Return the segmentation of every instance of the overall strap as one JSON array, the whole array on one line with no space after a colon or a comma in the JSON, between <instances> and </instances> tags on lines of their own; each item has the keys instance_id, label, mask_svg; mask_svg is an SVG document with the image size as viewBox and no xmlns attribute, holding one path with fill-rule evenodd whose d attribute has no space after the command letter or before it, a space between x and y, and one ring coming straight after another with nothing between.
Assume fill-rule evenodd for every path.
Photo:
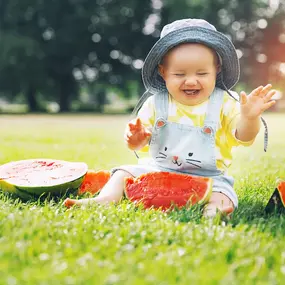
<instances>
[{"instance_id":1,"label":"overall strap","mask_svg":"<svg viewBox=\"0 0 285 285\"><path fill-rule=\"evenodd\" d=\"M207 108L206 117L205 116L204 126L210 127L215 131L217 130L219 121L220 121L220 111L222 106L224 95L224 91L221 89L216 87L210 97L209 100Z\"/></svg>"},{"instance_id":2,"label":"overall strap","mask_svg":"<svg viewBox=\"0 0 285 285\"><path fill-rule=\"evenodd\" d=\"M132 115L132 117L137 115L138 112L144 103L149 97L153 95L150 91L149 93L149 90L146 90L140 98L133 111L132 112L131 117Z\"/></svg>"},{"instance_id":3,"label":"overall strap","mask_svg":"<svg viewBox=\"0 0 285 285\"><path fill-rule=\"evenodd\" d=\"M164 119L166 122L168 118L168 109L169 97L168 92L159 92L154 95L154 99L155 115L155 121L157 121L157 119Z\"/></svg>"}]
</instances>

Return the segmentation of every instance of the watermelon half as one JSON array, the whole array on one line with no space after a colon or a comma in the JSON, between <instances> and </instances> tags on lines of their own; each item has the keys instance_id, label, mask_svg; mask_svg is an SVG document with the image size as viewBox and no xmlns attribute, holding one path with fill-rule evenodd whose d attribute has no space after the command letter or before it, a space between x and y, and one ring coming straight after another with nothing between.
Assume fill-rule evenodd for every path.
<instances>
[{"instance_id":1,"label":"watermelon half","mask_svg":"<svg viewBox=\"0 0 285 285\"><path fill-rule=\"evenodd\" d=\"M46 159L30 159L28 160L24 160L12 162L0 166L0 190L15 194L23 199L29 199L33 197L38 197L44 194L63 194L70 190L75 190L79 188L88 169L87 164L80 162L69 162L60 160Z\"/></svg>"},{"instance_id":2,"label":"watermelon half","mask_svg":"<svg viewBox=\"0 0 285 285\"><path fill-rule=\"evenodd\" d=\"M136 178L125 178L125 194L130 201L137 203L142 203L145 208L149 208L152 207L164 210L168 209L174 206L181 207L188 205L193 205L197 203L204 203L208 201L211 195L213 182L211 178L192 176L183 174L164 172L155 172L144 174Z\"/></svg>"},{"instance_id":3,"label":"watermelon half","mask_svg":"<svg viewBox=\"0 0 285 285\"><path fill-rule=\"evenodd\" d=\"M265 208L265 211L268 213L275 211L279 212L280 213L285 213L285 181L283 180L278 180L277 182L277 186L275 190L269 200Z\"/></svg>"}]
</instances>

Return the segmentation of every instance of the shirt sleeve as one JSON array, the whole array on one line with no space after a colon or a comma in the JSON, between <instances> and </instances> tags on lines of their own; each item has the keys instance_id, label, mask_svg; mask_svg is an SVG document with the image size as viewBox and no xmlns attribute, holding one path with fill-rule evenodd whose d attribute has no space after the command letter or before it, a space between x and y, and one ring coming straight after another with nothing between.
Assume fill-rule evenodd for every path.
<instances>
[{"instance_id":1,"label":"shirt sleeve","mask_svg":"<svg viewBox=\"0 0 285 285\"><path fill-rule=\"evenodd\" d=\"M228 97L223 107L223 120L224 122L227 141L228 144L233 147L242 145L243 146L249 146L253 144L254 140L254 139L250 141L242 141L236 138L236 132L237 124L239 120L240 116L240 103L232 98ZM235 98L238 98L238 94L234 92L231 91L231 92Z\"/></svg>"},{"instance_id":2,"label":"shirt sleeve","mask_svg":"<svg viewBox=\"0 0 285 285\"><path fill-rule=\"evenodd\" d=\"M153 96L151 96L145 101L138 113L137 118L138 116L141 120L143 125L151 131L154 125L155 115L154 105ZM149 148L149 146L147 145L141 149L139 150L142 152L148 152Z\"/></svg>"}]
</instances>

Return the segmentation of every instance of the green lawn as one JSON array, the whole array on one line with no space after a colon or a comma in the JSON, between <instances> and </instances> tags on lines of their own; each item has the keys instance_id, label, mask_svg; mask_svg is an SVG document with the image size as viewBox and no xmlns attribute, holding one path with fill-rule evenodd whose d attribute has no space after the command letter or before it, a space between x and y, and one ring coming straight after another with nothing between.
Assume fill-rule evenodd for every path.
<instances>
[{"instance_id":1,"label":"green lawn","mask_svg":"<svg viewBox=\"0 0 285 285\"><path fill-rule=\"evenodd\" d=\"M211 221L202 219L198 210L186 209L167 214L151 210L135 209L133 205L124 200L120 205L103 206L97 205L83 209L74 208L68 211L59 203L52 201L23 203L0 193L0 284L123 284L154 284L158 285L181 284L285 284L285 218L276 214L264 215L264 207L274 189L276 178L285 178L285 115L270 114L266 116L269 127L269 146L267 154L263 152L262 132L253 146L249 148L240 148L235 151L235 160L230 172L236 179L236 188L241 204L228 224L217 220ZM74 161L85 161L91 169L108 169L119 164L136 162L134 154L125 148L122 136L128 117L118 116L75 116L0 116L1 136L0 163L29 158L53 158Z\"/></svg>"}]
</instances>

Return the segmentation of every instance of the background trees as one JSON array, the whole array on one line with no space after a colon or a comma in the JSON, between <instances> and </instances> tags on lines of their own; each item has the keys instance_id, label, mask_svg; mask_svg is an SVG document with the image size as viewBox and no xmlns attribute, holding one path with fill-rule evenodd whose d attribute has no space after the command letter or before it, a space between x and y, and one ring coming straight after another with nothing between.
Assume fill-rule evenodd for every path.
<instances>
[{"instance_id":1,"label":"background trees","mask_svg":"<svg viewBox=\"0 0 285 285\"><path fill-rule=\"evenodd\" d=\"M59 103L61 111L69 111L72 101L79 98L80 91L84 88L89 92L94 103L100 108L105 101L106 91L113 89L127 98L143 91L140 75L143 60L158 37L162 26L172 20L189 17L203 18L215 25L217 29L229 35L236 45L241 62L242 68L240 87L251 88L259 84L274 82L284 91L285 57L285 14L284 1L242 0L163 0L64 0L60 1L28 0L0 0L0 93L11 101L21 98L28 104L30 111L39 111L46 101L55 101Z\"/></svg>"}]
</instances>

